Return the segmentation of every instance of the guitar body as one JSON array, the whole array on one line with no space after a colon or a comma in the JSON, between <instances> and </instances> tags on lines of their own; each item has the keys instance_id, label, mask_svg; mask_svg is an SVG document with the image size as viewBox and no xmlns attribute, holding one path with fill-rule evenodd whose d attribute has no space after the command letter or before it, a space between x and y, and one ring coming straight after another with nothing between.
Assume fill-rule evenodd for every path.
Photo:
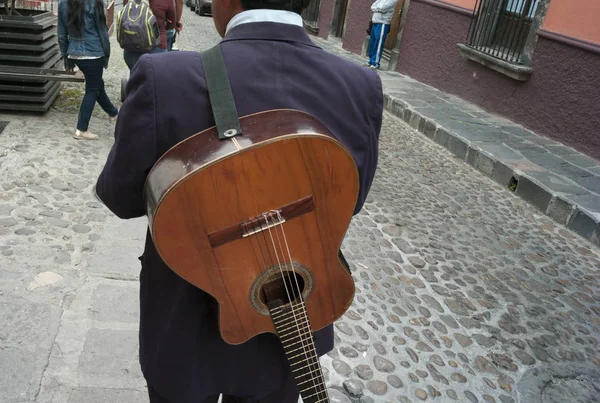
<instances>
[{"instance_id":1,"label":"guitar body","mask_svg":"<svg viewBox=\"0 0 600 403\"><path fill-rule=\"evenodd\" d=\"M309 335L337 320L353 302L354 284L348 270L340 261L339 250L353 214L359 189L358 172L352 157L341 144L330 135L324 126L308 114L291 110L275 110L240 118L243 135L219 141L216 129L212 128L197 134L176 145L157 162L148 175L145 191L151 233L159 254L167 265L185 280L213 296L220 306L220 331L223 339L230 344L240 344L261 333L269 332L284 335L284 328L276 329L270 299L280 299L279 313L287 308L292 325L305 315L310 325L305 328L297 327L297 332ZM300 291L290 296L290 287Z\"/></svg>"}]
</instances>

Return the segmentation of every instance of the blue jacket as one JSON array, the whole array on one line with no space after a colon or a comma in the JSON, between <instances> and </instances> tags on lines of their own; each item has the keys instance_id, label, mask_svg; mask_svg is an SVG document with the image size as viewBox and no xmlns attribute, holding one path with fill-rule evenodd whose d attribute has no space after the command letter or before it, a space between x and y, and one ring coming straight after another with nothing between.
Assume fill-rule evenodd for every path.
<instances>
[{"instance_id":1,"label":"blue jacket","mask_svg":"<svg viewBox=\"0 0 600 403\"><path fill-rule=\"evenodd\" d=\"M105 57L105 67L107 67L110 54L110 46L108 30L103 2L100 0L83 0L85 9L81 32L77 32L73 27L68 25L67 20L67 0L60 0L58 10L58 39L61 53L65 61L65 66L69 63L67 57L69 55L74 55L100 57Z\"/></svg>"}]
</instances>

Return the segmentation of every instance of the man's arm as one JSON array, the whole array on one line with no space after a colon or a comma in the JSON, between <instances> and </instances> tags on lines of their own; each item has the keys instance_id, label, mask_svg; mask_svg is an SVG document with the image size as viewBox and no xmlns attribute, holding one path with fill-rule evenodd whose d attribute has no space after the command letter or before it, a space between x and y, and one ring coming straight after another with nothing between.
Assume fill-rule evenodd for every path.
<instances>
[{"instance_id":1,"label":"man's arm","mask_svg":"<svg viewBox=\"0 0 600 403\"><path fill-rule=\"evenodd\" d=\"M378 5L378 9L380 13L385 13L389 11L392 11L396 6L398 2L398 0L381 0L379 4Z\"/></svg>"},{"instance_id":2,"label":"man's arm","mask_svg":"<svg viewBox=\"0 0 600 403\"><path fill-rule=\"evenodd\" d=\"M66 1L60 1L58 7L58 25L57 29L58 41L61 54L62 57L66 58L67 56L69 40L68 37L68 31L66 19Z\"/></svg>"},{"instance_id":3,"label":"man's arm","mask_svg":"<svg viewBox=\"0 0 600 403\"><path fill-rule=\"evenodd\" d=\"M174 29L176 26L176 21L177 23L176 16L177 18L176 11L176 7L174 2L173 1L169 1L168 3L167 1L167 8L165 12L166 25L165 23L165 25L167 30Z\"/></svg>"},{"instance_id":4,"label":"man's arm","mask_svg":"<svg viewBox=\"0 0 600 403\"><path fill-rule=\"evenodd\" d=\"M182 15L183 7L183 0L175 0L176 18L175 22L180 24Z\"/></svg>"},{"instance_id":5,"label":"man's arm","mask_svg":"<svg viewBox=\"0 0 600 403\"><path fill-rule=\"evenodd\" d=\"M372 101L368 102L373 106L369 112L369 117L371 129L366 140L365 149L366 147L365 159L360 170L360 190L354 214L358 214L362 208L368 195L370 189L374 178L378 162L379 146L379 137L382 125L383 115L383 95L381 79L376 71L368 71L372 75L372 79L373 91L369 93L372 94Z\"/></svg>"},{"instance_id":6,"label":"man's arm","mask_svg":"<svg viewBox=\"0 0 600 403\"><path fill-rule=\"evenodd\" d=\"M371 10L373 13L378 12L378 8L379 6L380 0L376 0L375 3L374 1L371 7Z\"/></svg>"},{"instance_id":7,"label":"man's arm","mask_svg":"<svg viewBox=\"0 0 600 403\"><path fill-rule=\"evenodd\" d=\"M133 69L127 85L127 98L121 107L115 133L115 142L108 156L107 161L100 175L96 185L96 192L101 201L115 214L122 219L140 217L146 214L143 190L147 174L158 158L156 124L156 106L154 88L154 73L151 58L142 56Z\"/></svg>"}]
</instances>

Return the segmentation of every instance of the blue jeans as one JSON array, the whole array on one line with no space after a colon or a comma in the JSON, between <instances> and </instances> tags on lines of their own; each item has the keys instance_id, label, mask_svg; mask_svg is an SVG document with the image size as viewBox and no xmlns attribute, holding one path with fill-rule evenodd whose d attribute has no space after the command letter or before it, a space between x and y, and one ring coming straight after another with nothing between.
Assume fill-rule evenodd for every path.
<instances>
[{"instance_id":1,"label":"blue jeans","mask_svg":"<svg viewBox=\"0 0 600 403\"><path fill-rule=\"evenodd\" d=\"M373 23L373 24L370 36L369 47L369 65L379 67L380 65L380 61L386 39L387 36L390 30L390 24Z\"/></svg>"},{"instance_id":2,"label":"blue jeans","mask_svg":"<svg viewBox=\"0 0 600 403\"><path fill-rule=\"evenodd\" d=\"M77 129L81 131L87 131L91 116L96 103L97 102L108 115L112 117L116 116L118 112L117 108L111 102L106 93L103 78L103 73L105 61L103 57L99 59L79 60L73 60L75 64L82 72L85 78L85 93L80 107L77 125Z\"/></svg>"},{"instance_id":3,"label":"blue jeans","mask_svg":"<svg viewBox=\"0 0 600 403\"><path fill-rule=\"evenodd\" d=\"M170 51L172 47L173 41L175 34L175 29L171 29L173 30L168 30L166 31L167 37L167 50Z\"/></svg>"},{"instance_id":4,"label":"blue jeans","mask_svg":"<svg viewBox=\"0 0 600 403\"><path fill-rule=\"evenodd\" d=\"M126 50L124 50L124 52L123 56L126 63L130 71L137 62L142 55L146 54L147 53L138 52L134 52ZM158 53L166 52L169 50L158 47L151 52L150 51L151 54Z\"/></svg>"}]
</instances>

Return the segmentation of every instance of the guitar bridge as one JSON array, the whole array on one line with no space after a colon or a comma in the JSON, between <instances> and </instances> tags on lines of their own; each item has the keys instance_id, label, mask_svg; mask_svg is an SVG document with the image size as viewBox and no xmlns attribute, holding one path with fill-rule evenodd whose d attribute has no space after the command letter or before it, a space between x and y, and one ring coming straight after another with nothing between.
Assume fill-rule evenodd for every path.
<instances>
[{"instance_id":1,"label":"guitar bridge","mask_svg":"<svg viewBox=\"0 0 600 403\"><path fill-rule=\"evenodd\" d=\"M247 237L282 224L287 221L308 213L314 210L314 201L313 196L308 196L293 202L279 208L241 222L235 224L223 229L208 234L209 241L213 248L220 246L238 239Z\"/></svg>"},{"instance_id":2,"label":"guitar bridge","mask_svg":"<svg viewBox=\"0 0 600 403\"><path fill-rule=\"evenodd\" d=\"M265 220L265 224L261 223L260 217L257 217L256 221L251 220L247 221L244 225L245 229L241 237L247 237L261 232L282 224L286 222L285 218L282 217L279 210L269 213L271 219L270 221L266 219L266 215L264 216ZM251 225L254 228L249 229Z\"/></svg>"}]
</instances>

